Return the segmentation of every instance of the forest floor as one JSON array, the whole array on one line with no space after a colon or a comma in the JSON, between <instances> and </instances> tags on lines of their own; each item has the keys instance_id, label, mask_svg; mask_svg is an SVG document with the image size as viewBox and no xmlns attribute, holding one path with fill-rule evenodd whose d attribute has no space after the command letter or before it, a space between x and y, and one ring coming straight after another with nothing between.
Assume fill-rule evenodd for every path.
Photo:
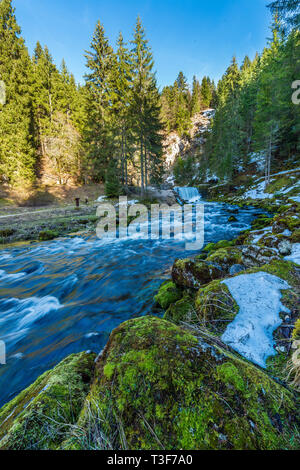
<instances>
[{"instance_id":1,"label":"forest floor","mask_svg":"<svg viewBox=\"0 0 300 470\"><path fill-rule=\"evenodd\" d=\"M104 185L95 185L75 186L47 186L42 187L9 189L10 188L2 186L0 190L0 246L22 241L37 240L48 240L63 235L80 232L88 232L94 230L96 219L97 199L104 194ZM76 207L75 198L80 198L80 204L79 208Z\"/></svg>"}]
</instances>

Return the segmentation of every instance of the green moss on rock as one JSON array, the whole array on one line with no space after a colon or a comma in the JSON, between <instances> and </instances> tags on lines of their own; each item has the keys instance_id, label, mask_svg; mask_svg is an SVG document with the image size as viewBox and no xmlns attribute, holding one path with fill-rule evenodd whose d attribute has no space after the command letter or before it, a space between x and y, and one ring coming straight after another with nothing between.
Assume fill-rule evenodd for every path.
<instances>
[{"instance_id":1,"label":"green moss on rock","mask_svg":"<svg viewBox=\"0 0 300 470\"><path fill-rule=\"evenodd\" d=\"M203 251L208 252L210 252L218 250L222 248L225 248L230 247L235 245L235 241L222 240L216 243L210 243L204 247Z\"/></svg>"},{"instance_id":2,"label":"green moss on rock","mask_svg":"<svg viewBox=\"0 0 300 470\"><path fill-rule=\"evenodd\" d=\"M226 349L218 346L212 338L199 336L164 320L153 317L143 317L123 324L112 332L107 346L96 366L97 374L73 434L63 448L105 448L137 450L150 449L286 449L292 447L296 423L296 407L293 394L273 380L260 369L240 359Z\"/></svg>"},{"instance_id":3,"label":"green moss on rock","mask_svg":"<svg viewBox=\"0 0 300 470\"><path fill-rule=\"evenodd\" d=\"M0 409L0 449L11 450L35 450L56 449L70 430L70 426L76 422L89 388L93 374L95 354L83 352L79 354L73 354L65 359L52 370L46 372L37 379L35 383L26 389L10 402Z\"/></svg>"},{"instance_id":4,"label":"green moss on rock","mask_svg":"<svg viewBox=\"0 0 300 470\"><path fill-rule=\"evenodd\" d=\"M258 230L269 226L272 225L273 221L273 218L268 217L264 216L260 216L252 222L252 229Z\"/></svg>"},{"instance_id":5,"label":"green moss on rock","mask_svg":"<svg viewBox=\"0 0 300 470\"><path fill-rule=\"evenodd\" d=\"M229 271L230 267L233 265L242 263L242 260L241 251L237 248L228 247L226 248L219 249L208 256L207 261L211 263L215 264L221 267L223 269L221 270Z\"/></svg>"},{"instance_id":6,"label":"green moss on rock","mask_svg":"<svg viewBox=\"0 0 300 470\"><path fill-rule=\"evenodd\" d=\"M212 280L220 278L224 276L224 274L220 268L211 263L204 261L196 261L189 259L175 261L172 270L172 278L174 283L178 286L182 288L192 289L196 289L212 281Z\"/></svg>"},{"instance_id":7,"label":"green moss on rock","mask_svg":"<svg viewBox=\"0 0 300 470\"><path fill-rule=\"evenodd\" d=\"M193 322L197 320L194 304L194 300L189 296L185 295L182 299L175 303L170 306L164 316L164 319L175 323L186 322Z\"/></svg>"},{"instance_id":8,"label":"green moss on rock","mask_svg":"<svg viewBox=\"0 0 300 470\"><path fill-rule=\"evenodd\" d=\"M219 281L217 279L198 291L195 303L198 321L202 326L219 335L223 334L228 325L235 317L239 310L239 307L231 295L227 286Z\"/></svg>"},{"instance_id":9,"label":"green moss on rock","mask_svg":"<svg viewBox=\"0 0 300 470\"><path fill-rule=\"evenodd\" d=\"M157 295L154 298L155 302L163 309L166 310L172 304L178 301L182 296L182 291L172 282L167 282L162 284Z\"/></svg>"}]
</instances>

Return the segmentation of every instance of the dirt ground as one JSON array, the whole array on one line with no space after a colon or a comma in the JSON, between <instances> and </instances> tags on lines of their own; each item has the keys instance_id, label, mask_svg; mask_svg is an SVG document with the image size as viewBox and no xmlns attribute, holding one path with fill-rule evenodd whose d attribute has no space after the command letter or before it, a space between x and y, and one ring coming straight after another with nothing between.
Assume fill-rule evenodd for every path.
<instances>
[{"instance_id":1,"label":"dirt ground","mask_svg":"<svg viewBox=\"0 0 300 470\"><path fill-rule=\"evenodd\" d=\"M95 230L97 199L104 194L104 185L87 185L78 187L70 186L52 186L29 188L23 188L11 189L4 186L0 187L0 246L16 242L27 240L39 240L45 231L50 238L80 231L86 232ZM75 198L80 198L80 208L76 207Z\"/></svg>"},{"instance_id":2,"label":"dirt ground","mask_svg":"<svg viewBox=\"0 0 300 470\"><path fill-rule=\"evenodd\" d=\"M39 186L11 188L5 185L0 185L0 212L7 208L12 209L13 206L18 207L34 207L56 206L75 203L75 198L79 197L83 203L87 197L91 201L97 200L100 196L104 194L104 185L96 184L90 184L92 185L74 186L62 186L58 185L50 186Z\"/></svg>"}]
</instances>

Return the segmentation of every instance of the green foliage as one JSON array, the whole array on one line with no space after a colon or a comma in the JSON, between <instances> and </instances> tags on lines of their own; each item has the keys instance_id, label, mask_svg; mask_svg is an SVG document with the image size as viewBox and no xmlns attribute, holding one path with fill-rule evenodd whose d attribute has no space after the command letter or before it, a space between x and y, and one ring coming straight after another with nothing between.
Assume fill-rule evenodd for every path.
<instances>
[{"instance_id":1,"label":"green foliage","mask_svg":"<svg viewBox=\"0 0 300 470\"><path fill-rule=\"evenodd\" d=\"M189 183L192 179L194 177L195 171L195 159L193 155L190 155L184 159L180 157L178 157L174 165L173 172L175 179L176 183L179 185L184 185L189 184Z\"/></svg>"},{"instance_id":2,"label":"green foliage","mask_svg":"<svg viewBox=\"0 0 300 470\"><path fill-rule=\"evenodd\" d=\"M271 2L268 6L273 14L277 15L278 18L281 22L281 26L282 30L286 33L292 28L299 29L300 23L300 5L298 0L276 0Z\"/></svg>"},{"instance_id":3,"label":"green foliage","mask_svg":"<svg viewBox=\"0 0 300 470\"><path fill-rule=\"evenodd\" d=\"M214 104L215 92L215 83L208 77L204 77L201 85L195 75L193 78L192 93L191 93L187 84L187 80L182 71L180 72L173 86L168 86L163 89L161 96L161 117L165 124L167 130L169 131L176 130L181 137L191 129L191 117L202 110Z\"/></svg>"},{"instance_id":4,"label":"green foliage","mask_svg":"<svg viewBox=\"0 0 300 470\"><path fill-rule=\"evenodd\" d=\"M10 0L2 0L0 4L0 80L5 83L6 93L6 100L4 104L0 104L0 181L13 183L20 182L33 182L35 175L35 167L37 156L33 137L34 133L34 110L32 96L32 64L23 40L20 36L20 29L16 21L15 13Z\"/></svg>"},{"instance_id":5,"label":"green foliage","mask_svg":"<svg viewBox=\"0 0 300 470\"><path fill-rule=\"evenodd\" d=\"M220 177L226 180L232 179L238 166L246 170L253 151L264 156L265 164L266 184L270 183L270 175L274 167L281 168L285 161L296 159L300 149L299 134L300 113L299 106L294 105L291 99L291 85L297 78L299 74L300 58L300 35L299 30L294 30L285 38L279 33L280 25L275 17L272 39L261 55L256 55L252 62L246 55L243 65L239 68L235 58L218 84L217 93L217 109L213 124L213 129L206 147L207 160L206 166Z\"/></svg>"},{"instance_id":6,"label":"green foliage","mask_svg":"<svg viewBox=\"0 0 300 470\"><path fill-rule=\"evenodd\" d=\"M48 241L53 240L53 239L58 237L59 235L60 234L56 231L52 230L44 230L39 233L39 240L42 241Z\"/></svg>"},{"instance_id":7,"label":"green foliage","mask_svg":"<svg viewBox=\"0 0 300 470\"><path fill-rule=\"evenodd\" d=\"M113 159L110 163L106 172L105 185L105 193L106 197L111 198L118 197L120 194L120 187L118 173L118 169Z\"/></svg>"}]
</instances>

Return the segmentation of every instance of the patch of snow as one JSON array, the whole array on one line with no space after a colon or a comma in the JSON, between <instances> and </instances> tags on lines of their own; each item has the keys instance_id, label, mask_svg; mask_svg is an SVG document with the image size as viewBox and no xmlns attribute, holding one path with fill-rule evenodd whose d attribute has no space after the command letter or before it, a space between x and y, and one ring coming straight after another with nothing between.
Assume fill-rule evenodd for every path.
<instances>
[{"instance_id":1,"label":"patch of snow","mask_svg":"<svg viewBox=\"0 0 300 470\"><path fill-rule=\"evenodd\" d=\"M300 203L300 196L295 196L297 197L289 198L292 200L298 203Z\"/></svg>"},{"instance_id":2,"label":"patch of snow","mask_svg":"<svg viewBox=\"0 0 300 470\"><path fill-rule=\"evenodd\" d=\"M257 244L263 236L267 234L272 232L272 226L268 227L263 230L256 231L251 233L251 235L254 235L254 239L253 237L252 242L254 244Z\"/></svg>"},{"instance_id":3,"label":"patch of snow","mask_svg":"<svg viewBox=\"0 0 300 470\"><path fill-rule=\"evenodd\" d=\"M263 181L256 186L256 188L251 189L244 193L243 197L247 199L249 198L252 199L268 199L273 197L273 194L267 193L265 193L265 182Z\"/></svg>"},{"instance_id":4,"label":"patch of snow","mask_svg":"<svg viewBox=\"0 0 300 470\"><path fill-rule=\"evenodd\" d=\"M166 183L174 186L175 182L175 177L172 173L171 175L167 177L166 182Z\"/></svg>"},{"instance_id":5,"label":"patch of snow","mask_svg":"<svg viewBox=\"0 0 300 470\"><path fill-rule=\"evenodd\" d=\"M210 108L202 112L202 115L208 118L208 119L212 118L215 114L216 110L215 112L215 109Z\"/></svg>"},{"instance_id":6,"label":"patch of snow","mask_svg":"<svg viewBox=\"0 0 300 470\"><path fill-rule=\"evenodd\" d=\"M288 256L285 257L285 260L294 262L295 263L300 265L300 243L297 243L292 245L292 253Z\"/></svg>"},{"instance_id":7,"label":"patch of snow","mask_svg":"<svg viewBox=\"0 0 300 470\"><path fill-rule=\"evenodd\" d=\"M253 153L251 154L250 155L250 162L251 164L255 163L258 171L262 171L264 169L265 165L265 155L261 153Z\"/></svg>"},{"instance_id":8,"label":"patch of snow","mask_svg":"<svg viewBox=\"0 0 300 470\"><path fill-rule=\"evenodd\" d=\"M274 347L273 332L281 325L282 321L279 315L280 312L290 312L281 302L281 290L290 288L287 282L275 276L261 271L253 274L243 274L233 278L228 279L222 282L228 287L231 294L239 306L239 311L234 320L228 326L222 337L223 341L246 358L264 368L266 367L266 361L268 357L276 355Z\"/></svg>"},{"instance_id":9,"label":"patch of snow","mask_svg":"<svg viewBox=\"0 0 300 470\"><path fill-rule=\"evenodd\" d=\"M281 192L281 194L287 194L291 192L291 191L299 188L299 184L298 182L292 186L290 186L285 189L279 192Z\"/></svg>"},{"instance_id":10,"label":"patch of snow","mask_svg":"<svg viewBox=\"0 0 300 470\"><path fill-rule=\"evenodd\" d=\"M272 174L271 177L282 175L288 174L291 173L298 171L300 171L300 168L295 168L295 169L283 171L275 174Z\"/></svg>"}]
</instances>

